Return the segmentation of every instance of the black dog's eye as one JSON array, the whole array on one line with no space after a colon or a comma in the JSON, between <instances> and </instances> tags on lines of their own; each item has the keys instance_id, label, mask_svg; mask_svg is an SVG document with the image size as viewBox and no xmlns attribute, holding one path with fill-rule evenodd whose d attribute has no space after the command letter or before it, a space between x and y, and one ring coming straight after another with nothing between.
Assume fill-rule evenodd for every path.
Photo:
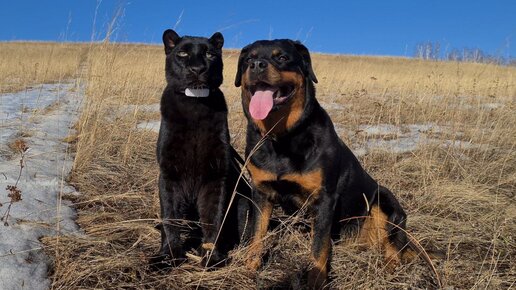
<instances>
[{"instance_id":1,"label":"black dog's eye","mask_svg":"<svg viewBox=\"0 0 516 290\"><path fill-rule=\"evenodd\" d=\"M183 58L183 57L187 57L188 55L188 53L183 51L179 51L177 54L177 56Z\"/></svg>"},{"instance_id":2,"label":"black dog's eye","mask_svg":"<svg viewBox=\"0 0 516 290\"><path fill-rule=\"evenodd\" d=\"M288 60L288 57L284 55L282 55L278 57L278 60L282 62L284 62Z\"/></svg>"},{"instance_id":3,"label":"black dog's eye","mask_svg":"<svg viewBox=\"0 0 516 290\"><path fill-rule=\"evenodd\" d=\"M206 57L210 59L216 58L215 57L216 55L215 54L210 52L206 52Z\"/></svg>"}]
</instances>

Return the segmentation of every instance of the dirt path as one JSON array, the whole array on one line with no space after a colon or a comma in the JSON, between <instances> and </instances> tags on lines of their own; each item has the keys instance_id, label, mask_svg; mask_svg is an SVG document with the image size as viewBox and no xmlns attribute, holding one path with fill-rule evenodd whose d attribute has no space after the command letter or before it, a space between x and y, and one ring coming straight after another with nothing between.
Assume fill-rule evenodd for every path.
<instances>
[{"instance_id":1,"label":"dirt path","mask_svg":"<svg viewBox=\"0 0 516 290\"><path fill-rule=\"evenodd\" d=\"M60 232L80 232L74 221L75 211L68 206L68 202L61 200L61 195L75 192L74 188L67 185L64 180L69 173L73 163L73 156L69 151L69 145L62 140L74 131L70 128L77 118L83 97L81 87L78 83L65 83L61 84L43 84L22 92L0 95L0 204L0 215L4 218L0 225L0 289L47 289L51 283L47 276L49 258L42 252L42 245L38 240L43 236L54 235ZM13 203L8 211L11 199L8 195L7 186L14 186L21 191L21 200ZM20 175L20 162L23 154L23 167ZM22 154L25 145L28 149Z\"/></svg>"}]
</instances>

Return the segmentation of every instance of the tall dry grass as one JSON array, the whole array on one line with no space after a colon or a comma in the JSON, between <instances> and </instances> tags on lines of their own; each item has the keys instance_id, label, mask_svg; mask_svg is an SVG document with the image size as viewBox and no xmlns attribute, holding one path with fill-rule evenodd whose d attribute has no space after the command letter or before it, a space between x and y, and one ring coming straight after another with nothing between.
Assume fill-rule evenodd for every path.
<instances>
[{"instance_id":1,"label":"tall dry grass","mask_svg":"<svg viewBox=\"0 0 516 290\"><path fill-rule=\"evenodd\" d=\"M0 93L12 92L23 90L33 85L44 83L62 82L74 77L81 63L86 55L88 44L52 43L26 42L4 42L0 44Z\"/></svg>"},{"instance_id":2,"label":"tall dry grass","mask_svg":"<svg viewBox=\"0 0 516 290\"><path fill-rule=\"evenodd\" d=\"M357 149L376 136L361 133L361 125L379 125L435 124L447 128L442 132L421 132L436 139L437 143L423 144L415 151L398 154L382 150L371 151L359 159L374 177L394 191L407 211L409 232L426 248L445 252L444 258L433 260L444 286L450 289L506 289L514 286L516 269L514 232L516 232L514 195L516 182L515 125L516 69L491 65L426 61L398 58L313 55L313 61L318 80L318 98L327 109L345 142ZM302 286L302 272L308 267L309 235L296 227L301 218L275 215L284 222L281 227L267 236L268 260L256 276L242 267L245 248L234 251L230 266L214 271L206 271L191 262L165 275L148 272L146 261L159 247L159 233L153 227L158 220L157 166L154 152L157 133L136 128L139 122L160 117L154 112L145 111L145 105L157 103L164 85L164 55L161 47L110 44L93 46L87 55L86 102L77 127L79 132L74 169L69 181L81 191L81 196L70 196L78 210L77 222L85 232L77 235L43 239L54 259L53 287L57 289L93 288L242 289L294 287ZM331 287L342 289L434 289L439 283L422 259L403 265L394 273L385 272L381 254L374 250L364 251L353 241L344 241L334 246ZM240 152L244 145L245 128L238 91L233 85L238 51L225 51L225 80L223 87L230 111L229 122L234 144ZM476 146L445 146L451 141L463 141Z\"/></svg>"}]
</instances>

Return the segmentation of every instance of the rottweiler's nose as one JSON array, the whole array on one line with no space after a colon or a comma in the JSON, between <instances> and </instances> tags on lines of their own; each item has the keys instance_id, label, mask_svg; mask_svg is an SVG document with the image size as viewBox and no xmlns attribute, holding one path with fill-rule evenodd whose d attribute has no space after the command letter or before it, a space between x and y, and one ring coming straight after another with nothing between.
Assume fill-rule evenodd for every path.
<instances>
[{"instance_id":1,"label":"rottweiler's nose","mask_svg":"<svg viewBox=\"0 0 516 290\"><path fill-rule=\"evenodd\" d=\"M264 71L267 67L268 63L266 61L262 60L252 60L250 64L250 68L253 73L260 73Z\"/></svg>"}]
</instances>

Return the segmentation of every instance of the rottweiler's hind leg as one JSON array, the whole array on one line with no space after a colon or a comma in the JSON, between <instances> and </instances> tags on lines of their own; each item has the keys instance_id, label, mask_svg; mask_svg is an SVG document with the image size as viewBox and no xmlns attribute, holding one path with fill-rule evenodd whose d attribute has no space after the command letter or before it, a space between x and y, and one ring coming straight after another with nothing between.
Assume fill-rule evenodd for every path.
<instances>
[{"instance_id":1,"label":"rottweiler's hind leg","mask_svg":"<svg viewBox=\"0 0 516 290\"><path fill-rule=\"evenodd\" d=\"M366 218L362 226L359 237L361 242L373 247L378 247L382 250L388 269L393 270L400 262L408 247L408 239L405 231L406 227L406 214L392 192L385 188L380 186L378 193L371 206L368 218Z\"/></svg>"}]
</instances>

